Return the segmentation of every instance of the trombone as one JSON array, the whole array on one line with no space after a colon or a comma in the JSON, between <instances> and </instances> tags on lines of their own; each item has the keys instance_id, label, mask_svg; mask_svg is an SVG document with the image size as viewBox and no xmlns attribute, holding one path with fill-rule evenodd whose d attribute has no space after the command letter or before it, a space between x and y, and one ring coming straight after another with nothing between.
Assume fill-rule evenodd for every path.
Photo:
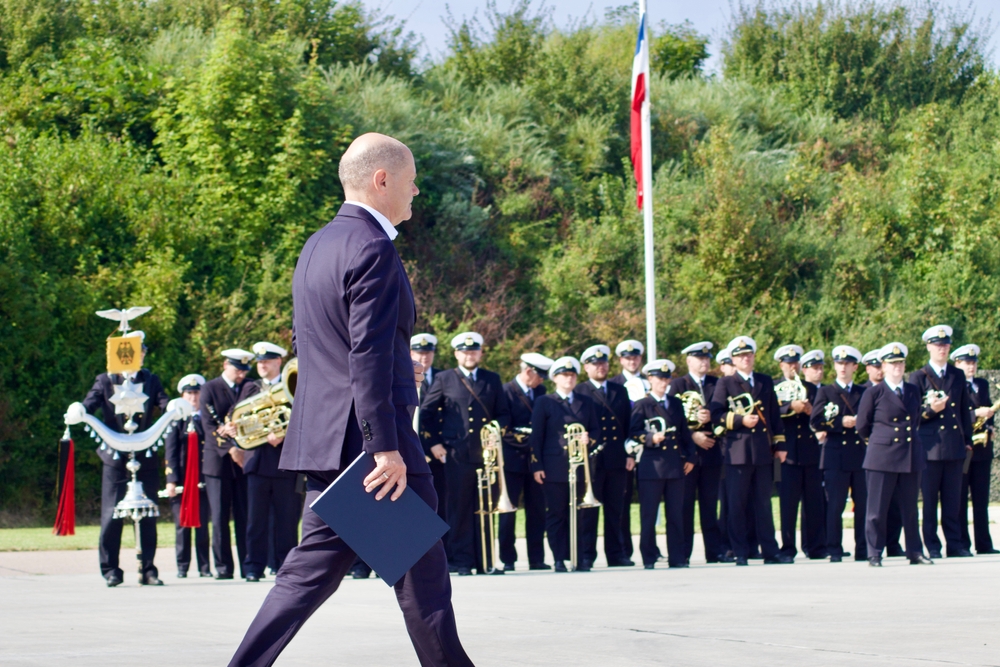
<instances>
[{"instance_id":1,"label":"trombone","mask_svg":"<svg viewBox=\"0 0 1000 667\"><path fill-rule=\"evenodd\" d=\"M497 514L515 512L516 508L512 503L509 497L505 480L502 440L502 430L495 419L482 427L480 434L483 458L483 467L476 470L478 485L478 498L480 525L483 571L489 574L504 574L503 569L497 567L497 549L496 530L493 517ZM499 486L499 496L495 505L493 498L493 485Z\"/></svg>"},{"instance_id":2,"label":"trombone","mask_svg":"<svg viewBox=\"0 0 1000 667\"><path fill-rule=\"evenodd\" d=\"M601 507L601 503L594 496L589 462L590 454L584 440L587 436L586 428L580 423L566 424L564 437L569 461L569 510L570 571L578 570L578 523L577 510L581 509ZM584 465L586 488L583 500L578 503L576 494L577 468Z\"/></svg>"}]
</instances>

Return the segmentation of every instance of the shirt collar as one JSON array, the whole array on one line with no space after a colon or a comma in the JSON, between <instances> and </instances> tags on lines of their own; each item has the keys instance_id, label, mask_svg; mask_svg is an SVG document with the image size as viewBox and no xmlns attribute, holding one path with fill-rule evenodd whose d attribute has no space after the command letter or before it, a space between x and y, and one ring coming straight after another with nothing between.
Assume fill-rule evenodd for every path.
<instances>
[{"instance_id":1,"label":"shirt collar","mask_svg":"<svg viewBox=\"0 0 1000 667\"><path fill-rule=\"evenodd\" d=\"M637 378L641 376L638 374L634 374L624 369L622 371L623 376L627 379Z\"/></svg>"},{"instance_id":2,"label":"shirt collar","mask_svg":"<svg viewBox=\"0 0 1000 667\"><path fill-rule=\"evenodd\" d=\"M278 382L280 382L281 378L280 374L273 379L274 380L269 380L265 378L262 378L262 384L267 385L265 386L270 386Z\"/></svg>"},{"instance_id":3,"label":"shirt collar","mask_svg":"<svg viewBox=\"0 0 1000 667\"><path fill-rule=\"evenodd\" d=\"M236 385L236 384L223 375L222 378L226 383L229 387L230 389L234 389Z\"/></svg>"},{"instance_id":4,"label":"shirt collar","mask_svg":"<svg viewBox=\"0 0 1000 667\"><path fill-rule=\"evenodd\" d=\"M749 383L752 379L752 373L751 371L750 375L746 375L741 371L737 371L737 374L743 379Z\"/></svg>"},{"instance_id":5,"label":"shirt collar","mask_svg":"<svg viewBox=\"0 0 1000 667\"><path fill-rule=\"evenodd\" d=\"M602 382L599 382L592 379L587 380L591 382L594 387L598 389L602 389L606 386L606 381Z\"/></svg>"},{"instance_id":6,"label":"shirt collar","mask_svg":"<svg viewBox=\"0 0 1000 667\"><path fill-rule=\"evenodd\" d=\"M572 393L568 395L562 393L560 390L556 389L556 392L555 392L558 396L564 400L570 400L571 402L572 397Z\"/></svg>"},{"instance_id":7,"label":"shirt collar","mask_svg":"<svg viewBox=\"0 0 1000 667\"><path fill-rule=\"evenodd\" d=\"M666 396L658 396L654 393L652 391L648 394L658 403L662 403L666 400Z\"/></svg>"},{"instance_id":8,"label":"shirt collar","mask_svg":"<svg viewBox=\"0 0 1000 667\"><path fill-rule=\"evenodd\" d=\"M347 200L343 203L360 207L370 213L379 223L391 241L398 237L398 232L388 219L388 218L378 211L367 204L352 200Z\"/></svg>"},{"instance_id":9,"label":"shirt collar","mask_svg":"<svg viewBox=\"0 0 1000 667\"><path fill-rule=\"evenodd\" d=\"M839 386L848 391L852 388L853 382L851 382L847 384L842 383L838 378L836 382Z\"/></svg>"},{"instance_id":10,"label":"shirt collar","mask_svg":"<svg viewBox=\"0 0 1000 667\"><path fill-rule=\"evenodd\" d=\"M463 367L459 366L459 370L468 378L471 379L475 377L475 374L478 368L470 370L468 370Z\"/></svg>"},{"instance_id":11,"label":"shirt collar","mask_svg":"<svg viewBox=\"0 0 1000 667\"><path fill-rule=\"evenodd\" d=\"M902 382L898 385L894 385L887 379L883 379L883 383L885 384L894 392L898 389L902 387Z\"/></svg>"},{"instance_id":12,"label":"shirt collar","mask_svg":"<svg viewBox=\"0 0 1000 667\"><path fill-rule=\"evenodd\" d=\"M700 376L696 375L693 373L689 372L689 376L694 380L696 384L702 384L705 378L705 376L704 375Z\"/></svg>"},{"instance_id":13,"label":"shirt collar","mask_svg":"<svg viewBox=\"0 0 1000 667\"><path fill-rule=\"evenodd\" d=\"M948 365L940 367L932 362L928 362L931 367L935 372L940 377L945 371Z\"/></svg>"},{"instance_id":14,"label":"shirt collar","mask_svg":"<svg viewBox=\"0 0 1000 667\"><path fill-rule=\"evenodd\" d=\"M523 383L519 375L515 375L515 380L518 385L524 393L530 393L532 390Z\"/></svg>"}]
</instances>

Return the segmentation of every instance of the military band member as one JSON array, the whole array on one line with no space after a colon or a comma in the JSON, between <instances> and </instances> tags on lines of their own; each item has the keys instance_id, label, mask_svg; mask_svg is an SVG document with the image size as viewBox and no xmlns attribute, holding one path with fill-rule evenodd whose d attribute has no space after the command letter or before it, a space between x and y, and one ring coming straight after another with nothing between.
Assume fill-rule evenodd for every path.
<instances>
[{"instance_id":1,"label":"military band member","mask_svg":"<svg viewBox=\"0 0 1000 667\"><path fill-rule=\"evenodd\" d=\"M275 570L280 568L287 555L298 543L298 526L301 513L301 499L296 490L296 474L278 469L284 437L270 433L266 444L246 451L244 455L243 469L247 486L247 521L245 577L248 582L256 582L264 578L268 559L269 525L273 531ZM284 348L269 342L257 342L252 347L260 380L244 382L238 403L262 392L269 392L273 386L281 381L282 359L288 354Z\"/></svg>"},{"instance_id":2,"label":"military band member","mask_svg":"<svg viewBox=\"0 0 1000 667\"><path fill-rule=\"evenodd\" d=\"M229 522L233 518L240 576L245 577L247 502L247 482L243 469L245 451L239 448L233 438L236 434L236 425L225 422L232 409L238 402L255 354L245 350L234 348L222 351L223 370L221 375L205 383L201 393L201 419L205 434L204 469L206 488L211 510L213 559L216 567L216 579L233 579L235 574Z\"/></svg>"},{"instance_id":3,"label":"military band member","mask_svg":"<svg viewBox=\"0 0 1000 667\"><path fill-rule=\"evenodd\" d=\"M989 530L988 510L992 461L994 457L993 444L994 414L988 380L975 377L978 366L979 346L969 343L958 348L950 355L955 364L965 374L975 420L986 420L978 434L974 431L973 452L963 479L960 512L961 535L966 549L972 548L968 527L968 507L970 492L972 498L975 544L976 553L980 555L1000 553L994 548Z\"/></svg>"},{"instance_id":4,"label":"military band member","mask_svg":"<svg viewBox=\"0 0 1000 667\"><path fill-rule=\"evenodd\" d=\"M686 560L690 560L693 550L695 502L697 498L706 559L708 563L718 562L724 559L723 543L717 515L722 464L721 444L717 442L712 433L711 415L708 408L718 378L710 375L713 342L703 341L684 347L683 352L688 372L671 380L667 391L670 396L680 396L688 392L696 392L700 398L702 406L695 413L697 424L691 434L696 447L693 470L685 476L685 495L683 519Z\"/></svg>"},{"instance_id":5,"label":"military band member","mask_svg":"<svg viewBox=\"0 0 1000 667\"><path fill-rule=\"evenodd\" d=\"M666 395L674 365L671 361L660 359L646 364L643 369L651 384L649 395L637 401L632 410L630 430L630 453L635 453L640 503L640 551L645 569L653 569L659 553L656 543L656 526L659 503L663 501L666 523L668 566L672 568L688 567L688 554L684 531L684 513L685 477L694 468L696 452L681 401L675 396Z\"/></svg>"},{"instance_id":6,"label":"military band member","mask_svg":"<svg viewBox=\"0 0 1000 667\"><path fill-rule=\"evenodd\" d=\"M610 567L633 566L634 562L627 556L621 527L626 506L625 497L629 478L633 473L634 461L626 456L625 445L631 421L631 405L627 391L622 385L608 381L611 348L605 345L594 345L584 351L581 360L588 379L577 384L575 391L592 399L600 424L600 440L604 447L591 461L595 496L603 504L604 522L604 546L606 559ZM583 556L592 563L597 557L596 550Z\"/></svg>"},{"instance_id":7,"label":"military band member","mask_svg":"<svg viewBox=\"0 0 1000 667\"><path fill-rule=\"evenodd\" d=\"M783 447L785 438L773 382L769 376L754 372L756 342L746 336L739 336L728 345L736 373L717 382L710 408L716 429L726 429L723 450L728 507L729 535L737 565L746 565L750 552L746 522L746 505L754 503L757 534L765 564L793 563L791 556L780 553L775 539L771 503L775 449Z\"/></svg>"},{"instance_id":8,"label":"military band member","mask_svg":"<svg viewBox=\"0 0 1000 667\"><path fill-rule=\"evenodd\" d=\"M641 374L642 358L645 349L642 343L632 338L619 343L616 347L615 351L622 369L619 374L610 378L609 382L625 386L632 404L643 397L649 389L649 380ZM622 515L621 531L625 556L630 560L633 554L633 549L631 527L631 507L634 497L635 474L634 470L627 477L625 496L625 504Z\"/></svg>"},{"instance_id":9,"label":"military band member","mask_svg":"<svg viewBox=\"0 0 1000 667\"><path fill-rule=\"evenodd\" d=\"M842 547L843 527L843 515L849 489L854 505L854 521L855 561L867 560L864 518L867 506L867 489L863 466L865 446L856 430L857 412L865 387L854 383L854 375L862 356L859 350L850 346L836 346L832 352L836 377L832 384L820 387L814 399L810 424L821 444L820 467L826 499L826 550L832 562L841 562L848 554Z\"/></svg>"},{"instance_id":10,"label":"military band member","mask_svg":"<svg viewBox=\"0 0 1000 667\"><path fill-rule=\"evenodd\" d=\"M722 555L721 562L735 562L735 557L728 534L728 506L724 474L725 467L723 466L720 472L719 495L719 509L718 524L720 531L720 548ZM733 375L737 370L732 364L731 351L726 348L717 353L716 360L721 376L726 377ZM752 548L756 548L757 542L755 524L755 516L752 512L753 505L748 505L747 524L749 531L749 541ZM720 455L722 455L723 433L713 428L713 435L715 435ZM710 402L714 392L714 388L712 393L707 396Z\"/></svg>"},{"instance_id":11,"label":"military band member","mask_svg":"<svg viewBox=\"0 0 1000 667\"><path fill-rule=\"evenodd\" d=\"M123 582L123 571L119 565L119 558L123 521L114 518L115 507L125 496L131 476L125 467L128 457L102 444L96 451L102 463L101 519L99 539L100 570L109 588L117 586ZM119 433L125 433L126 416L115 412L116 385L121 385L125 379L124 374L99 374L83 402L86 411L94 416L100 410L103 422L112 430ZM133 420L138 426L136 433L147 430L165 409L169 399L158 376L143 368L137 372L128 374L132 382L140 386L146 397L142 412L135 414ZM139 583L143 585L162 585L154 560L156 548L156 517L147 517L140 520L139 533L141 552ZM136 476L147 494L154 497L159 486L160 462L157 453L150 449L136 452L136 459L142 464ZM141 331L130 331L123 336L140 339L143 360L148 350L144 342L145 334Z\"/></svg>"},{"instance_id":12,"label":"military band member","mask_svg":"<svg viewBox=\"0 0 1000 667\"><path fill-rule=\"evenodd\" d=\"M873 387L884 379L884 373L882 369L882 363L880 358L881 348L867 352L862 358L862 363L865 367L868 378L861 386L866 389Z\"/></svg>"},{"instance_id":13,"label":"military band member","mask_svg":"<svg viewBox=\"0 0 1000 667\"><path fill-rule=\"evenodd\" d=\"M884 380L864 393L859 404L856 423L857 432L867 443L864 464L868 497L866 520L866 535L867 553L870 566L882 567L882 552L886 539L886 522L890 500L897 487L907 551L911 564L930 564L934 562L924 556L918 525L917 506L921 472L926 466L926 453L917 436L921 414L921 396L917 386L904 381L907 347L897 341L885 346L880 354L884 376Z\"/></svg>"},{"instance_id":14,"label":"military band member","mask_svg":"<svg viewBox=\"0 0 1000 667\"><path fill-rule=\"evenodd\" d=\"M532 453L531 467L535 481L542 485L546 500L546 530L556 572L567 572L565 561L570 558L569 525L569 503L571 490L569 483L569 460L565 435L566 425L581 424L586 431L583 441L591 456L600 443L600 423L591 399L575 391L580 370L578 359L569 356L557 359L550 370L550 376L555 386L555 392L537 398L534 406L530 441ZM578 509L577 551L579 555L596 552L598 507ZM582 465L577 471L577 488L574 492L578 502L584 497L586 482ZM589 571L594 563L581 557L578 563L578 571Z\"/></svg>"},{"instance_id":15,"label":"military band member","mask_svg":"<svg viewBox=\"0 0 1000 667\"><path fill-rule=\"evenodd\" d=\"M209 501L204 486L203 457L204 443L204 432L199 413L200 406L199 402L201 388L207 380L199 374L190 374L183 377L177 384L178 393L192 406L193 414L186 419L175 421L165 439L166 477L166 493L170 503L176 531L175 546L178 578L186 578L191 561L191 531L195 533L195 553L198 572L201 577L211 577L209 537ZM199 458L197 462L200 486L196 489L184 489L183 493L197 492L199 496L200 527L193 529L181 526L181 514L182 496L177 489L184 485L188 462L188 432L194 432L197 438Z\"/></svg>"},{"instance_id":16,"label":"military band member","mask_svg":"<svg viewBox=\"0 0 1000 667\"><path fill-rule=\"evenodd\" d=\"M424 378L418 387L418 397L422 402L441 369L434 367L438 339L430 333L421 333L410 337L410 352L411 360L421 364L424 369ZM444 464L446 453L442 445L434 452L430 451L430 434L420 427L420 410L414 413L414 430L420 437L426 456L430 458L429 464L433 477L435 490L439 499L437 512L441 518L446 520L446 486Z\"/></svg>"},{"instance_id":17,"label":"military band member","mask_svg":"<svg viewBox=\"0 0 1000 667\"><path fill-rule=\"evenodd\" d=\"M922 337L930 356L928 364L910 374L909 382L917 386L923 399L919 439L926 450L927 466L921 477L923 538L931 558L940 558L942 545L937 532L938 518L938 503L940 498L941 523L947 544L947 556L952 557L967 557L973 555L966 547L962 536L960 519L962 472L967 453L972 450L972 405L964 373L947 362L951 345L952 328L946 325L937 325L925 331Z\"/></svg>"},{"instance_id":18,"label":"military band member","mask_svg":"<svg viewBox=\"0 0 1000 667\"><path fill-rule=\"evenodd\" d=\"M444 448L447 495L447 518L450 528L446 545L450 567L460 575L471 575L473 567L484 573L477 525L478 494L477 469L483 465L480 431L488 422L497 421L502 431L509 426L510 412L499 374L478 367L482 356L483 337L476 332L465 332L454 337L451 342L459 367L438 373L421 405L420 416L422 430L426 431L432 454L440 460L440 448Z\"/></svg>"},{"instance_id":19,"label":"military band member","mask_svg":"<svg viewBox=\"0 0 1000 667\"><path fill-rule=\"evenodd\" d=\"M510 424L504 436L504 471L508 494L515 507L519 505L523 493L523 501L529 570L548 570L552 567L544 562L545 500L543 488L534 482L531 469L531 451L529 442L535 401L546 393L544 382L553 363L552 359L538 353L530 352L520 356L520 370L515 378L503 386L510 412ZM514 571L517 558L515 530L516 512L500 513L499 522L499 535L500 555L505 571Z\"/></svg>"},{"instance_id":20,"label":"military band member","mask_svg":"<svg viewBox=\"0 0 1000 667\"><path fill-rule=\"evenodd\" d=\"M886 522L887 528L886 549L885 553L886 557L905 557L905 552L900 543L900 539L902 535L902 521L897 491L891 498ZM862 386L867 389L874 386L883 380L884 376L880 359L881 347L865 354L863 358L868 379Z\"/></svg>"}]
</instances>

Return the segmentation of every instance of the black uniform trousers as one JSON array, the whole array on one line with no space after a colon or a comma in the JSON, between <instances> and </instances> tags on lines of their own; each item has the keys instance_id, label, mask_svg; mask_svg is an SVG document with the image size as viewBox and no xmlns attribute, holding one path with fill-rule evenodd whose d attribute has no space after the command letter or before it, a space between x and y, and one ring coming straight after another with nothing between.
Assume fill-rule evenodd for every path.
<instances>
[{"instance_id":1,"label":"black uniform trousers","mask_svg":"<svg viewBox=\"0 0 1000 667\"><path fill-rule=\"evenodd\" d=\"M802 551L808 558L821 558L826 556L826 518L824 509L823 472L815 465L801 465L782 463L779 488L782 546L781 552L791 556L796 556L797 524L800 502L802 509Z\"/></svg>"},{"instance_id":2,"label":"black uniform trousers","mask_svg":"<svg viewBox=\"0 0 1000 667\"><path fill-rule=\"evenodd\" d=\"M208 496L205 489L199 489L199 506L201 527L192 529L180 526L180 515L182 495L179 494L170 499L171 510L175 525L175 550L178 573L187 573L191 562L192 542L191 537L192 530L195 536L195 549L196 561L199 573L210 574L211 570L209 540L209 521L210 513Z\"/></svg>"},{"instance_id":3,"label":"black uniform trousers","mask_svg":"<svg viewBox=\"0 0 1000 667\"><path fill-rule=\"evenodd\" d=\"M721 466L711 466L695 465L691 472L685 476L685 494L683 514L683 529L685 544L685 558L689 561L693 551L695 503L697 497L706 561L715 562L724 554L722 533L717 514L720 489Z\"/></svg>"},{"instance_id":4,"label":"black uniform trousers","mask_svg":"<svg viewBox=\"0 0 1000 667\"><path fill-rule=\"evenodd\" d=\"M310 478L303 521L301 543L290 552L276 578L275 583L250 626L230 665L259 667L272 664L308 618L335 592L357 556L331 528L308 507L339 474L334 472L327 478ZM451 588L444 545L439 541L395 584L394 589L412 643L422 666L457 666L472 665L459 640L451 598ZM437 503L431 475L407 474L407 486L434 508Z\"/></svg>"},{"instance_id":5,"label":"black uniform trousers","mask_svg":"<svg viewBox=\"0 0 1000 667\"><path fill-rule=\"evenodd\" d=\"M544 563L545 501L543 486L536 483L531 473L516 473L504 471L508 495L515 507L519 506L523 493L523 509L525 517L525 527L528 563L532 565ZM517 560L515 541L516 512L500 514L498 523L499 547L500 560L505 564L514 564Z\"/></svg>"},{"instance_id":6,"label":"black uniform trousers","mask_svg":"<svg viewBox=\"0 0 1000 667\"><path fill-rule=\"evenodd\" d=\"M273 550L275 570L279 569L290 551L298 542L298 528L301 500L295 489L297 480L293 477L276 477L254 474L246 474L248 509L246 536L246 556L244 569L247 575L263 576L268 563L269 541L269 523L273 513Z\"/></svg>"},{"instance_id":7,"label":"black uniform trousers","mask_svg":"<svg viewBox=\"0 0 1000 667\"><path fill-rule=\"evenodd\" d=\"M900 541L903 525L897 489L893 494L890 502L887 519L887 529L886 552L886 556L904 556L905 552L902 547Z\"/></svg>"},{"instance_id":8,"label":"black uniform trousers","mask_svg":"<svg viewBox=\"0 0 1000 667\"><path fill-rule=\"evenodd\" d=\"M941 515L941 525L947 544L949 554L965 547L959 515L961 507L962 472L964 463L963 459L941 461L927 461L927 468L923 471L921 486L923 501L922 531L924 540L929 551L941 551L942 544L938 534L938 504L940 499Z\"/></svg>"},{"instance_id":9,"label":"black uniform trousers","mask_svg":"<svg viewBox=\"0 0 1000 667\"><path fill-rule=\"evenodd\" d=\"M906 473L897 473L866 470L866 482L868 497L865 531L868 557L880 557L886 543L888 510L894 491L898 492L899 505L906 542L906 555L912 558L923 554L923 546L920 536L917 512L917 499L920 488L920 472Z\"/></svg>"},{"instance_id":10,"label":"black uniform trousers","mask_svg":"<svg viewBox=\"0 0 1000 667\"><path fill-rule=\"evenodd\" d=\"M235 479L226 477L205 476L206 489L209 500L212 528L211 543L217 575L224 576L236 576L231 544L232 540L229 523L231 515L233 520L239 567L241 577L245 577L244 564L246 557L247 490L246 475L239 473Z\"/></svg>"},{"instance_id":11,"label":"black uniform trousers","mask_svg":"<svg viewBox=\"0 0 1000 667\"><path fill-rule=\"evenodd\" d=\"M992 460L970 461L969 472L963 476L961 495L960 518L961 534L966 549L972 549L968 526L968 508L970 494L972 499L975 544L975 548L978 553L988 553L994 549L992 540L989 530L989 521L988 510Z\"/></svg>"},{"instance_id":12,"label":"black uniform trousers","mask_svg":"<svg viewBox=\"0 0 1000 667\"><path fill-rule=\"evenodd\" d=\"M728 552L733 551L732 542L729 536L728 505L728 497L725 476L721 477L719 487L719 508L718 525L720 529L720 555L724 555ZM760 558L760 552L756 529L756 514L753 502L746 505L745 525L747 529L747 540L751 551L750 558ZM723 467L719 470L724 472L725 468Z\"/></svg>"},{"instance_id":13,"label":"black uniform trousers","mask_svg":"<svg viewBox=\"0 0 1000 667\"><path fill-rule=\"evenodd\" d=\"M622 515L627 507L625 494L628 479L633 473L624 469L603 470L594 471L593 476L594 493L598 500L602 503L604 519L604 552L609 563L617 562L627 558L622 530ZM596 542L594 552L583 554L585 558L592 562L596 560Z\"/></svg>"},{"instance_id":14,"label":"black uniform trousers","mask_svg":"<svg viewBox=\"0 0 1000 667\"><path fill-rule=\"evenodd\" d=\"M750 542L747 519L747 506L754 506L756 535L763 557L768 559L776 557L779 549L776 540L771 505L771 498L773 490L773 464L769 462L761 465L726 465L725 477L728 508L728 522L730 543L736 557L748 558L756 545Z\"/></svg>"},{"instance_id":15,"label":"black uniform trousers","mask_svg":"<svg viewBox=\"0 0 1000 667\"><path fill-rule=\"evenodd\" d=\"M449 526L448 537L446 544L449 565L453 567L481 568L480 561L479 516L475 513L478 509L478 484L476 470L482 464L463 463L456 460L454 450L450 450L445 464L446 484L448 490L446 515Z\"/></svg>"},{"instance_id":16,"label":"black uniform trousers","mask_svg":"<svg viewBox=\"0 0 1000 667\"><path fill-rule=\"evenodd\" d=\"M631 559L634 551L631 527L631 508L635 493L635 486L636 472L634 468L633 471L626 473L625 489L624 498L625 496L621 520L621 531L623 550L624 557Z\"/></svg>"},{"instance_id":17,"label":"black uniform trousers","mask_svg":"<svg viewBox=\"0 0 1000 667\"><path fill-rule=\"evenodd\" d=\"M122 579L123 573L119 563L122 530L125 523L129 522L130 530L134 529L131 520L114 519L115 506L126 496L127 484L131 479L131 475L126 469L103 465L102 472L101 520L99 539L99 556L101 573L106 579L111 573ZM141 551L139 558L139 571L142 576L150 575L158 576L158 571L154 564L157 541L156 524L157 518L147 517L139 521L139 540ZM143 489L146 494L155 498L159 483L159 467L145 462L156 460L152 458L147 459L140 454L137 458L141 465L136 477L143 485Z\"/></svg>"},{"instance_id":18,"label":"black uniform trousers","mask_svg":"<svg viewBox=\"0 0 1000 667\"><path fill-rule=\"evenodd\" d=\"M545 524L549 545L555 561L566 561L570 559L569 522L569 482L553 482L545 481L543 485L546 502L546 520ZM587 554L596 554L597 528L600 509L595 507L577 510L577 554L580 563L588 559ZM585 491L585 483L581 480L577 480L577 500L582 501Z\"/></svg>"},{"instance_id":19,"label":"black uniform trousers","mask_svg":"<svg viewBox=\"0 0 1000 667\"><path fill-rule=\"evenodd\" d=\"M865 519L867 515L867 488L864 470L845 471L832 469L822 471L826 497L826 530L827 552L829 556L843 556L844 550L842 545L843 535L843 520L842 516L846 506L849 489L854 506L854 522L855 560L867 560L865 528Z\"/></svg>"},{"instance_id":20,"label":"black uniform trousers","mask_svg":"<svg viewBox=\"0 0 1000 667\"><path fill-rule=\"evenodd\" d=\"M674 479L638 479L638 487L640 506L640 552L644 565L654 564L660 555L656 543L656 525L659 503L663 501L666 523L668 564L672 566L681 566L687 561L687 553L683 522L684 512L685 478Z\"/></svg>"}]
</instances>

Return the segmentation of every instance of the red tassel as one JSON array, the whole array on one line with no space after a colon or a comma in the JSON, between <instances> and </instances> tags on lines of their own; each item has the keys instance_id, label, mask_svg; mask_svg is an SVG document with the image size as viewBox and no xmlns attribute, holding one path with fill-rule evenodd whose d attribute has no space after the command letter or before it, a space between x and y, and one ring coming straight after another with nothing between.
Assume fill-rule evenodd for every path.
<instances>
[{"instance_id":1,"label":"red tassel","mask_svg":"<svg viewBox=\"0 0 1000 667\"><path fill-rule=\"evenodd\" d=\"M75 534L75 448L67 427L65 434L59 445L59 499L56 518L53 533L58 536L70 536Z\"/></svg>"},{"instance_id":2,"label":"red tassel","mask_svg":"<svg viewBox=\"0 0 1000 667\"><path fill-rule=\"evenodd\" d=\"M199 483L200 473L199 469L200 457L198 445L198 435L194 428L192 422L189 426L185 477L184 482L184 490L182 494L179 520L181 528L201 528L200 513L200 494Z\"/></svg>"}]
</instances>

